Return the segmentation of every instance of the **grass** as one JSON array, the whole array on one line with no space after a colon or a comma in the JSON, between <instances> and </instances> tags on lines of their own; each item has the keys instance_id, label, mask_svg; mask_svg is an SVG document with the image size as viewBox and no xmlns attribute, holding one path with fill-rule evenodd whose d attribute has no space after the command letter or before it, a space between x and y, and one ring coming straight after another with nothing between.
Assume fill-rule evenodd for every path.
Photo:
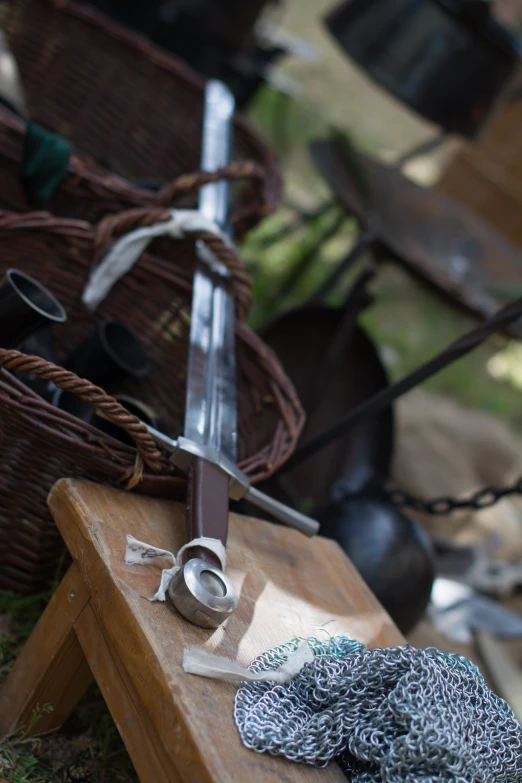
<instances>
[{"instance_id":1,"label":"grass","mask_svg":"<svg viewBox=\"0 0 522 783\"><path fill-rule=\"evenodd\" d=\"M43 705L35 711L29 729L24 733L0 740L0 779L15 783L84 783L138 783L138 779L126 750L100 693L94 686L78 706L74 714L59 732L39 738L30 737L31 730L38 728L38 722L42 715L52 709L49 705Z\"/></svg>"},{"instance_id":2,"label":"grass","mask_svg":"<svg viewBox=\"0 0 522 783\"><path fill-rule=\"evenodd\" d=\"M0 779L13 783L78 783L94 781L98 783L137 783L137 777L132 764L114 723L97 688L93 686L82 700L73 714L59 733L36 739L29 736L33 729L37 729L41 716L52 709L51 705L41 705L33 714L29 728L24 732L0 740ZM7 674L21 648L31 632L49 600L52 590L29 596L21 596L11 591L0 590L0 629L0 666L0 682Z\"/></svg>"},{"instance_id":3,"label":"grass","mask_svg":"<svg viewBox=\"0 0 522 783\"><path fill-rule=\"evenodd\" d=\"M101 695L94 691L77 709L74 719L76 731L71 733L66 723L61 732L35 739L23 733L0 741L0 775L11 783L76 783L137 783L138 779L128 755L110 715L106 709ZM36 728L41 715L50 709L47 704L35 711L31 729ZM82 730L78 731L80 718L85 725Z\"/></svg>"}]
</instances>

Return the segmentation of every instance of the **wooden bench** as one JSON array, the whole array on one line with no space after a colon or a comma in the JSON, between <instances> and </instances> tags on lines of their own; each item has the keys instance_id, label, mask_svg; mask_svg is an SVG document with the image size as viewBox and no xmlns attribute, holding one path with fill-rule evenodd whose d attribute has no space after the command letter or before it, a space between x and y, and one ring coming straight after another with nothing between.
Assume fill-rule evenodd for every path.
<instances>
[{"instance_id":1,"label":"wooden bench","mask_svg":"<svg viewBox=\"0 0 522 783\"><path fill-rule=\"evenodd\" d=\"M176 552L184 542L185 516L183 504L131 494L82 481L69 479L58 482L49 496L49 506L74 561L17 660L0 693L0 734L10 734L26 727L37 705L52 705L33 729L36 734L51 731L63 724L94 676L143 783L230 783L346 781L336 765L320 770L248 751L241 743L233 719L234 685L185 674L180 663L185 647L199 647L235 659L245 666L263 650L298 636L346 634L373 646L400 644L404 640L336 543L323 538L307 539L296 531L231 513L227 570L241 595L238 609L218 631L208 631L190 625L166 604L149 602L158 585L161 566L132 566L123 564L127 532L150 544Z\"/></svg>"}]
</instances>

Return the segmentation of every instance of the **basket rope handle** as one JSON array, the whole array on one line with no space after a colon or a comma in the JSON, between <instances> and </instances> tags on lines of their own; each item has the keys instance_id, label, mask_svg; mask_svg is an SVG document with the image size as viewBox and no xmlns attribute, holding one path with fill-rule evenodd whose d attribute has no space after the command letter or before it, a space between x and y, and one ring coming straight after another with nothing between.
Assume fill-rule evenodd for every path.
<instances>
[{"instance_id":1,"label":"basket rope handle","mask_svg":"<svg viewBox=\"0 0 522 783\"><path fill-rule=\"evenodd\" d=\"M108 215L102 219L95 229L94 245L96 262L103 258L110 247L116 239L137 229L150 226L169 221L172 215L172 210L158 207L152 208L145 208L132 209L113 215ZM240 320L245 320L249 311L252 299L252 285L251 278L248 268L238 255L234 248L228 244L218 235L204 231L194 231L190 235L193 240L202 239L229 271L231 288L237 304L237 315Z\"/></svg>"},{"instance_id":2,"label":"basket rope handle","mask_svg":"<svg viewBox=\"0 0 522 783\"><path fill-rule=\"evenodd\" d=\"M156 195L155 199L158 205L169 206L182 196L196 194L204 185L222 180L236 181L250 180L258 190L261 202L265 200L264 196L267 180L265 170L253 160L232 162L211 172L200 170L180 175L170 182L162 186Z\"/></svg>"},{"instance_id":3,"label":"basket rope handle","mask_svg":"<svg viewBox=\"0 0 522 783\"><path fill-rule=\"evenodd\" d=\"M212 172L199 171L181 175L171 182L166 184L158 191L155 200L158 205L169 206L175 204L181 197L197 193L204 185L225 179L231 181L250 180L252 185L252 199L253 205L247 205L240 209L232 210L232 221L236 233L242 234L272 212L271 200L268 190L268 179L265 169L254 161L248 160L233 162Z\"/></svg>"},{"instance_id":4,"label":"basket rope handle","mask_svg":"<svg viewBox=\"0 0 522 783\"><path fill-rule=\"evenodd\" d=\"M267 176L265 170L256 162L246 160L233 162L212 172L200 171L183 174L161 188L155 196L150 207L130 209L115 215L109 215L102 219L98 225L96 242L103 246L109 243L111 239L138 227L151 225L161 219L161 214L168 215L166 208L173 206L184 196L196 194L204 185L224 180L234 181L251 180L254 186L261 191L259 201L266 206L254 209L247 206L233 215L235 227L238 231L238 223L243 227L250 227L255 211L255 222L272 211L267 193ZM133 223L133 216L141 216L141 222ZM163 213L161 207L165 208Z\"/></svg>"},{"instance_id":5,"label":"basket rope handle","mask_svg":"<svg viewBox=\"0 0 522 783\"><path fill-rule=\"evenodd\" d=\"M142 478L144 465L156 473L161 470L161 453L145 426L137 417L130 413L112 397L86 379L81 379L73 373L39 357L27 355L15 350L0 349L0 367L10 370L26 373L51 382L64 391L70 392L99 409L109 421L127 432L134 441L138 452L136 462L125 489L132 489Z\"/></svg>"}]
</instances>

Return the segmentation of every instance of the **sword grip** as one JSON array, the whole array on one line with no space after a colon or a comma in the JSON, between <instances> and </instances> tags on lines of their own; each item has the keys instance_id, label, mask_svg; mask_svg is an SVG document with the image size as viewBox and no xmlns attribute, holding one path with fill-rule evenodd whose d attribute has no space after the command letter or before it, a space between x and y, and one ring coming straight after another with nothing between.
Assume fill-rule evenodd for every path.
<instances>
[{"instance_id":1,"label":"sword grip","mask_svg":"<svg viewBox=\"0 0 522 783\"><path fill-rule=\"evenodd\" d=\"M218 539L226 546L228 531L228 512L229 508L228 477L218 466L200 458L196 458L191 462L188 477L187 516L187 533L188 541L201 537L206 537ZM194 546L187 551L189 559L197 557L221 568L219 560L213 552L201 546Z\"/></svg>"}]
</instances>

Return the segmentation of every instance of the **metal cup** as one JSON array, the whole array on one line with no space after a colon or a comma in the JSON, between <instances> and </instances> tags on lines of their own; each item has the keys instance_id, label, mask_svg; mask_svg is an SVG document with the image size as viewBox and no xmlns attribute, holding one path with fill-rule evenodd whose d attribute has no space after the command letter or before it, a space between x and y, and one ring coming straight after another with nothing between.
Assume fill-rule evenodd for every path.
<instances>
[{"instance_id":1,"label":"metal cup","mask_svg":"<svg viewBox=\"0 0 522 783\"><path fill-rule=\"evenodd\" d=\"M81 399L75 394L55 387L52 397L52 404L61 411L68 413L85 422L91 423L96 414L95 408L89 403Z\"/></svg>"},{"instance_id":2,"label":"metal cup","mask_svg":"<svg viewBox=\"0 0 522 783\"><path fill-rule=\"evenodd\" d=\"M91 424L105 433L129 445L134 445L132 438L120 427L114 424L97 412L93 405L82 400L75 394L56 388L53 398L53 403L57 408ZM126 395L114 395L114 399L134 415L146 424L155 428L162 427L162 422L153 409L142 402Z\"/></svg>"},{"instance_id":3,"label":"metal cup","mask_svg":"<svg viewBox=\"0 0 522 783\"><path fill-rule=\"evenodd\" d=\"M51 327L43 327L22 342L20 349L25 354L38 356L54 364L60 363L54 342ZM33 375L24 373L19 375L21 380L41 397L51 403L54 394L56 390L56 386L52 382L37 377Z\"/></svg>"},{"instance_id":4,"label":"metal cup","mask_svg":"<svg viewBox=\"0 0 522 783\"><path fill-rule=\"evenodd\" d=\"M89 379L93 384L104 387L122 381L128 376L143 377L148 373L149 366L144 346L137 336L120 322L112 321L101 325L72 353L64 363L65 367L80 377ZM74 394L60 389L55 389L52 399L54 405L61 410L70 414L81 420L98 426L103 420L105 426L113 426L115 431L121 432L120 441L124 434L121 430L98 416L94 407Z\"/></svg>"},{"instance_id":5,"label":"metal cup","mask_svg":"<svg viewBox=\"0 0 522 783\"><path fill-rule=\"evenodd\" d=\"M31 335L43 327L55 324L63 324L67 319L66 312L60 303L50 292L34 279L19 270L9 269L0 282L0 345L5 348L14 348Z\"/></svg>"},{"instance_id":6,"label":"metal cup","mask_svg":"<svg viewBox=\"0 0 522 783\"><path fill-rule=\"evenodd\" d=\"M185 564L174 576L168 588L168 596L177 610L188 620L195 625L205 628L218 628L232 613L238 605L238 595L230 578L220 569L209 563L198 558L191 558Z\"/></svg>"},{"instance_id":7,"label":"metal cup","mask_svg":"<svg viewBox=\"0 0 522 783\"><path fill-rule=\"evenodd\" d=\"M64 364L66 368L82 378L88 378L92 383L104 387L121 381L128 376L143 377L149 372L149 366L145 349L141 341L134 333L121 323L117 321L112 321L101 325L70 355Z\"/></svg>"}]
</instances>

